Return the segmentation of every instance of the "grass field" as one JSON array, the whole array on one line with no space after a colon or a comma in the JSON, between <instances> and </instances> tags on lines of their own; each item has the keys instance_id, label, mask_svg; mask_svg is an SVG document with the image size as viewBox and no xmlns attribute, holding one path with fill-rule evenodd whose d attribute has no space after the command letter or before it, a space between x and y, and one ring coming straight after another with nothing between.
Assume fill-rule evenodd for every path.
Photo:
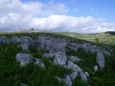
<instances>
[{"instance_id":1,"label":"grass field","mask_svg":"<svg viewBox=\"0 0 115 86\"><path fill-rule=\"evenodd\" d=\"M111 57L105 56L106 62L105 69L94 72L93 67L96 63L97 64L95 60L96 54L97 53L84 53L86 52L82 49L79 49L77 53L69 50L67 53L67 56L72 56L70 55L78 56L78 57L83 60L79 62L75 62L85 71L89 71L88 72L90 76L88 79L89 80L85 83L83 82L79 76L75 79L73 81L72 86L89 86L87 85L94 86L114 86L115 84L115 32L109 32L97 34L81 34L65 32L56 32L58 33L50 32L14 32L10 33L0 33L0 36L7 36L9 39L13 36L18 36L18 37L22 36L26 36L26 35L36 39L39 36L37 35L44 34L49 35L57 38L59 37L63 38L62 37L66 38L72 42L82 43L87 42L98 45L98 46L102 46L109 50L110 49L112 49L114 51L110 53L113 55L109 56ZM46 52L42 50L38 51L37 52L36 47L31 47L30 50L31 52L22 51L21 48L17 47L19 44L17 43L15 44L4 44L0 45L0 86L20 86L20 83L23 83L28 85L29 86L66 86L65 83L59 83L56 78L56 76L63 77L67 74L71 73L71 70L69 70L60 66L55 66L55 65L50 63L49 60L51 58L43 58L41 59L45 62L46 68L44 69L40 68L38 65L31 63L29 64L25 67L20 67L19 61L18 63L15 58L17 53L22 52L30 53L31 55L36 56L39 58L41 58L43 53Z\"/></svg>"}]
</instances>

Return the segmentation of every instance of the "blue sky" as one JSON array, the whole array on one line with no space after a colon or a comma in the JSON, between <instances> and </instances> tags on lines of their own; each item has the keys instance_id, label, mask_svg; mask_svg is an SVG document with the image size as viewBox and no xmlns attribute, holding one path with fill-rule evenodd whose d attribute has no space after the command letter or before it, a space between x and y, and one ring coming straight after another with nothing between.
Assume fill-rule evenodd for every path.
<instances>
[{"instance_id":1,"label":"blue sky","mask_svg":"<svg viewBox=\"0 0 115 86\"><path fill-rule=\"evenodd\" d=\"M34 28L38 30L59 31L71 32L88 33L95 33L109 31L115 31L115 9L114 11L115 5L115 0L0 0L0 32L3 31L15 31L26 30L30 30L30 28Z\"/></svg>"},{"instance_id":2,"label":"blue sky","mask_svg":"<svg viewBox=\"0 0 115 86\"><path fill-rule=\"evenodd\" d=\"M90 16L97 18L103 18L107 19L108 22L115 22L115 0L22 0L23 2L34 1L39 1L45 3L53 2L56 3L54 2L58 3L62 3L66 5L69 9L69 12L65 14L67 15L80 17L83 16L83 17Z\"/></svg>"}]
</instances>

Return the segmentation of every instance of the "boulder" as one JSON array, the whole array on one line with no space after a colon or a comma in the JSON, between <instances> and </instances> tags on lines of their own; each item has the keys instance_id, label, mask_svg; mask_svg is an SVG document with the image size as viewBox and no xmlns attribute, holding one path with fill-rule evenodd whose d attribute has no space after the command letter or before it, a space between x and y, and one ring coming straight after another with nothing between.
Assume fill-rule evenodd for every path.
<instances>
[{"instance_id":1,"label":"boulder","mask_svg":"<svg viewBox=\"0 0 115 86\"><path fill-rule=\"evenodd\" d=\"M64 52L57 52L55 55L54 64L57 65L63 66L66 65L67 60L66 55Z\"/></svg>"},{"instance_id":2,"label":"boulder","mask_svg":"<svg viewBox=\"0 0 115 86\"><path fill-rule=\"evenodd\" d=\"M60 82L61 82L63 81L64 80L59 77L56 77L56 79Z\"/></svg>"},{"instance_id":3,"label":"boulder","mask_svg":"<svg viewBox=\"0 0 115 86\"><path fill-rule=\"evenodd\" d=\"M40 48L39 46L39 48L44 49L45 49L45 45L46 37L45 35L40 35L39 37L38 35L38 40Z\"/></svg>"},{"instance_id":4,"label":"boulder","mask_svg":"<svg viewBox=\"0 0 115 86\"><path fill-rule=\"evenodd\" d=\"M101 69L103 69L105 66L105 60L104 56L102 52L98 52L97 54L96 61Z\"/></svg>"},{"instance_id":5,"label":"boulder","mask_svg":"<svg viewBox=\"0 0 115 86\"><path fill-rule=\"evenodd\" d=\"M111 53L108 51L103 51L104 54L108 56L111 56Z\"/></svg>"},{"instance_id":6,"label":"boulder","mask_svg":"<svg viewBox=\"0 0 115 86\"><path fill-rule=\"evenodd\" d=\"M80 72L81 79L85 82L87 81L87 79L86 75L82 72Z\"/></svg>"},{"instance_id":7,"label":"boulder","mask_svg":"<svg viewBox=\"0 0 115 86\"><path fill-rule=\"evenodd\" d=\"M45 65L43 61L37 58L33 58L35 59L35 64L39 65L39 67L44 68L45 68Z\"/></svg>"},{"instance_id":8,"label":"boulder","mask_svg":"<svg viewBox=\"0 0 115 86\"><path fill-rule=\"evenodd\" d=\"M25 44L20 44L20 47L23 49L21 50L29 51L29 46L28 45L24 43Z\"/></svg>"},{"instance_id":9,"label":"boulder","mask_svg":"<svg viewBox=\"0 0 115 86\"><path fill-rule=\"evenodd\" d=\"M8 38L5 36L1 36L0 39L0 44L9 44L10 43Z\"/></svg>"},{"instance_id":10,"label":"boulder","mask_svg":"<svg viewBox=\"0 0 115 86\"><path fill-rule=\"evenodd\" d=\"M13 36L10 41L13 43L17 43L21 42L21 38L19 38L15 36Z\"/></svg>"},{"instance_id":11,"label":"boulder","mask_svg":"<svg viewBox=\"0 0 115 86\"><path fill-rule=\"evenodd\" d=\"M97 48L97 46L95 45L91 45L90 47L90 51L91 53L95 53Z\"/></svg>"},{"instance_id":12,"label":"boulder","mask_svg":"<svg viewBox=\"0 0 115 86\"><path fill-rule=\"evenodd\" d=\"M69 60L67 63L67 68L72 70L74 72L81 72L82 71L80 67L76 64L75 64L71 61Z\"/></svg>"},{"instance_id":13,"label":"boulder","mask_svg":"<svg viewBox=\"0 0 115 86\"><path fill-rule=\"evenodd\" d=\"M21 43L23 44L27 44L28 46L32 46L36 43L32 40L32 38L28 36L21 36Z\"/></svg>"},{"instance_id":14,"label":"boulder","mask_svg":"<svg viewBox=\"0 0 115 86\"><path fill-rule=\"evenodd\" d=\"M43 57L51 57L55 56L55 53L57 52L55 52L51 49L49 53L47 53L43 54Z\"/></svg>"},{"instance_id":15,"label":"boulder","mask_svg":"<svg viewBox=\"0 0 115 86\"><path fill-rule=\"evenodd\" d=\"M78 45L77 47L76 43L71 43L68 47L75 52L79 51L78 50Z\"/></svg>"},{"instance_id":16,"label":"boulder","mask_svg":"<svg viewBox=\"0 0 115 86\"><path fill-rule=\"evenodd\" d=\"M71 56L69 57L71 61L76 62L76 61L80 61L80 59L76 56Z\"/></svg>"},{"instance_id":17,"label":"boulder","mask_svg":"<svg viewBox=\"0 0 115 86\"><path fill-rule=\"evenodd\" d=\"M20 62L20 66L24 66L32 61L31 58L33 57L29 54L21 53L18 53L16 56L16 60Z\"/></svg>"},{"instance_id":18,"label":"boulder","mask_svg":"<svg viewBox=\"0 0 115 86\"><path fill-rule=\"evenodd\" d=\"M90 50L90 43L84 43L82 46L82 47L85 51L87 54Z\"/></svg>"},{"instance_id":19,"label":"boulder","mask_svg":"<svg viewBox=\"0 0 115 86\"><path fill-rule=\"evenodd\" d=\"M83 74L87 77L89 77L89 73L87 72L86 72Z\"/></svg>"},{"instance_id":20,"label":"boulder","mask_svg":"<svg viewBox=\"0 0 115 86\"><path fill-rule=\"evenodd\" d=\"M82 69L76 64L74 64L71 68L72 70L78 72L82 72Z\"/></svg>"},{"instance_id":21,"label":"boulder","mask_svg":"<svg viewBox=\"0 0 115 86\"><path fill-rule=\"evenodd\" d=\"M70 75L70 76L72 80L76 78L78 76L78 72L76 70L74 73L73 71Z\"/></svg>"},{"instance_id":22,"label":"boulder","mask_svg":"<svg viewBox=\"0 0 115 86\"><path fill-rule=\"evenodd\" d=\"M94 69L95 72L98 71L98 66L96 65L95 64Z\"/></svg>"},{"instance_id":23,"label":"boulder","mask_svg":"<svg viewBox=\"0 0 115 86\"><path fill-rule=\"evenodd\" d=\"M52 48L53 52L62 52L66 51L65 46L68 44L64 42L66 41L59 40L55 38L48 36L42 35L38 37L38 39L40 46L38 46L42 49L44 49L50 51Z\"/></svg>"},{"instance_id":24,"label":"boulder","mask_svg":"<svg viewBox=\"0 0 115 86\"><path fill-rule=\"evenodd\" d=\"M64 82L65 82L67 86L72 86L72 82L70 77L71 76L67 75L64 80Z\"/></svg>"},{"instance_id":25,"label":"boulder","mask_svg":"<svg viewBox=\"0 0 115 86\"><path fill-rule=\"evenodd\" d=\"M72 69L72 68L74 64L73 62L69 60L67 63L67 67L68 69Z\"/></svg>"},{"instance_id":26,"label":"boulder","mask_svg":"<svg viewBox=\"0 0 115 86\"><path fill-rule=\"evenodd\" d=\"M21 86L29 86L23 83L20 83Z\"/></svg>"}]
</instances>

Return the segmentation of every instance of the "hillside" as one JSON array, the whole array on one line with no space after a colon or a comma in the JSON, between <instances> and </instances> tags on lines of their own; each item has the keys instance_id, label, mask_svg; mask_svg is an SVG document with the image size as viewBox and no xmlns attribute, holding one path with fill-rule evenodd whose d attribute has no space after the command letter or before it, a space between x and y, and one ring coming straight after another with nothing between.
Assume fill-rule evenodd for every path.
<instances>
[{"instance_id":1,"label":"hillside","mask_svg":"<svg viewBox=\"0 0 115 86\"><path fill-rule=\"evenodd\" d=\"M55 32L57 33L51 32L13 32L11 33L0 33L0 82L0 86L90 86L114 86L115 74L115 32L109 32L94 34L82 34L66 32Z\"/></svg>"}]
</instances>

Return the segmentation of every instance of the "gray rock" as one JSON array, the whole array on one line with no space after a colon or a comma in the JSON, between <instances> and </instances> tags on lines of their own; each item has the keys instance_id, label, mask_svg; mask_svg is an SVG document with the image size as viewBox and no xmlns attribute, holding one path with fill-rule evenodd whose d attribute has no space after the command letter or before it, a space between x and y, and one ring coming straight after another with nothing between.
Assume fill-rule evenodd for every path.
<instances>
[{"instance_id":1,"label":"gray rock","mask_svg":"<svg viewBox=\"0 0 115 86\"><path fill-rule=\"evenodd\" d=\"M76 43L71 43L68 47L75 52L79 51L78 50L78 47Z\"/></svg>"},{"instance_id":2,"label":"gray rock","mask_svg":"<svg viewBox=\"0 0 115 86\"><path fill-rule=\"evenodd\" d=\"M49 53L46 53L41 56L43 57L50 57Z\"/></svg>"},{"instance_id":3,"label":"gray rock","mask_svg":"<svg viewBox=\"0 0 115 86\"><path fill-rule=\"evenodd\" d=\"M33 38L26 36L21 36L21 43L23 44L27 44L28 46L32 46L36 43L31 39Z\"/></svg>"},{"instance_id":4,"label":"gray rock","mask_svg":"<svg viewBox=\"0 0 115 86\"><path fill-rule=\"evenodd\" d=\"M82 69L76 64L74 64L71 69L74 71L78 72L82 72Z\"/></svg>"},{"instance_id":5,"label":"gray rock","mask_svg":"<svg viewBox=\"0 0 115 86\"><path fill-rule=\"evenodd\" d=\"M25 44L20 44L20 47L23 49L21 50L29 51L29 49L28 45L24 43Z\"/></svg>"},{"instance_id":6,"label":"gray rock","mask_svg":"<svg viewBox=\"0 0 115 86\"><path fill-rule=\"evenodd\" d=\"M72 72L70 75L70 76L72 80L76 78L78 76L78 72L74 71L76 72Z\"/></svg>"},{"instance_id":7,"label":"gray rock","mask_svg":"<svg viewBox=\"0 0 115 86\"><path fill-rule=\"evenodd\" d=\"M98 71L98 66L96 66L98 65L94 66L94 70L95 72Z\"/></svg>"},{"instance_id":8,"label":"gray rock","mask_svg":"<svg viewBox=\"0 0 115 86\"><path fill-rule=\"evenodd\" d=\"M60 82L61 82L63 81L64 80L59 77L56 77L56 79Z\"/></svg>"},{"instance_id":9,"label":"gray rock","mask_svg":"<svg viewBox=\"0 0 115 86\"><path fill-rule=\"evenodd\" d=\"M9 44L10 43L8 38L5 36L1 36L0 39L0 44Z\"/></svg>"},{"instance_id":10,"label":"gray rock","mask_svg":"<svg viewBox=\"0 0 115 86\"><path fill-rule=\"evenodd\" d=\"M69 60L67 63L67 67L68 69L72 69L72 68L74 64L73 62Z\"/></svg>"},{"instance_id":11,"label":"gray rock","mask_svg":"<svg viewBox=\"0 0 115 86\"><path fill-rule=\"evenodd\" d=\"M87 72L86 72L83 74L87 77L89 77L89 73Z\"/></svg>"},{"instance_id":12,"label":"gray rock","mask_svg":"<svg viewBox=\"0 0 115 86\"><path fill-rule=\"evenodd\" d=\"M82 46L82 47L85 51L86 53L90 51L90 43L84 43Z\"/></svg>"},{"instance_id":13,"label":"gray rock","mask_svg":"<svg viewBox=\"0 0 115 86\"><path fill-rule=\"evenodd\" d=\"M91 53L95 53L97 48L97 46L95 45L91 45L90 47L90 51Z\"/></svg>"},{"instance_id":14,"label":"gray rock","mask_svg":"<svg viewBox=\"0 0 115 86\"><path fill-rule=\"evenodd\" d=\"M21 53L18 53L16 56L16 60L20 62L20 66L24 66L32 61L31 58L33 57L29 54Z\"/></svg>"},{"instance_id":15,"label":"gray rock","mask_svg":"<svg viewBox=\"0 0 115 86\"><path fill-rule=\"evenodd\" d=\"M76 62L76 61L80 61L80 59L76 56L73 56L69 57L71 61Z\"/></svg>"},{"instance_id":16,"label":"gray rock","mask_svg":"<svg viewBox=\"0 0 115 86\"><path fill-rule=\"evenodd\" d=\"M29 86L23 83L20 83L20 86Z\"/></svg>"},{"instance_id":17,"label":"gray rock","mask_svg":"<svg viewBox=\"0 0 115 86\"><path fill-rule=\"evenodd\" d=\"M57 52L55 52L51 49L49 53L46 53L42 56L45 57L51 57L55 56L55 53Z\"/></svg>"},{"instance_id":18,"label":"gray rock","mask_svg":"<svg viewBox=\"0 0 115 86\"><path fill-rule=\"evenodd\" d=\"M39 65L41 68L45 68L45 65L43 61L37 58L33 58L35 59L35 64Z\"/></svg>"},{"instance_id":19,"label":"gray rock","mask_svg":"<svg viewBox=\"0 0 115 86\"><path fill-rule=\"evenodd\" d=\"M64 82L65 82L67 86L72 86L72 82L70 77L71 76L67 75L64 80Z\"/></svg>"},{"instance_id":20,"label":"gray rock","mask_svg":"<svg viewBox=\"0 0 115 86\"><path fill-rule=\"evenodd\" d=\"M82 71L80 67L76 64L75 65L72 61L68 61L67 66L67 68L72 70L74 72L81 72Z\"/></svg>"},{"instance_id":21,"label":"gray rock","mask_svg":"<svg viewBox=\"0 0 115 86\"><path fill-rule=\"evenodd\" d=\"M67 60L66 55L64 52L57 52L55 55L54 63L55 65L59 65L63 66L66 65Z\"/></svg>"},{"instance_id":22,"label":"gray rock","mask_svg":"<svg viewBox=\"0 0 115 86\"><path fill-rule=\"evenodd\" d=\"M87 79L86 75L82 72L80 74L82 80L85 82L87 81Z\"/></svg>"},{"instance_id":23,"label":"gray rock","mask_svg":"<svg viewBox=\"0 0 115 86\"><path fill-rule=\"evenodd\" d=\"M105 60L104 56L102 52L98 52L97 54L96 61L101 69L103 69L105 66Z\"/></svg>"},{"instance_id":24,"label":"gray rock","mask_svg":"<svg viewBox=\"0 0 115 86\"><path fill-rule=\"evenodd\" d=\"M13 36L10 41L13 43L17 43L21 42L21 38L19 38L15 36Z\"/></svg>"},{"instance_id":25,"label":"gray rock","mask_svg":"<svg viewBox=\"0 0 115 86\"><path fill-rule=\"evenodd\" d=\"M40 46L41 49L45 49L45 45L46 37L45 35L40 35L42 36L38 36L38 39Z\"/></svg>"},{"instance_id":26,"label":"gray rock","mask_svg":"<svg viewBox=\"0 0 115 86\"><path fill-rule=\"evenodd\" d=\"M104 54L108 56L111 56L111 53L108 51L103 51Z\"/></svg>"}]
</instances>

